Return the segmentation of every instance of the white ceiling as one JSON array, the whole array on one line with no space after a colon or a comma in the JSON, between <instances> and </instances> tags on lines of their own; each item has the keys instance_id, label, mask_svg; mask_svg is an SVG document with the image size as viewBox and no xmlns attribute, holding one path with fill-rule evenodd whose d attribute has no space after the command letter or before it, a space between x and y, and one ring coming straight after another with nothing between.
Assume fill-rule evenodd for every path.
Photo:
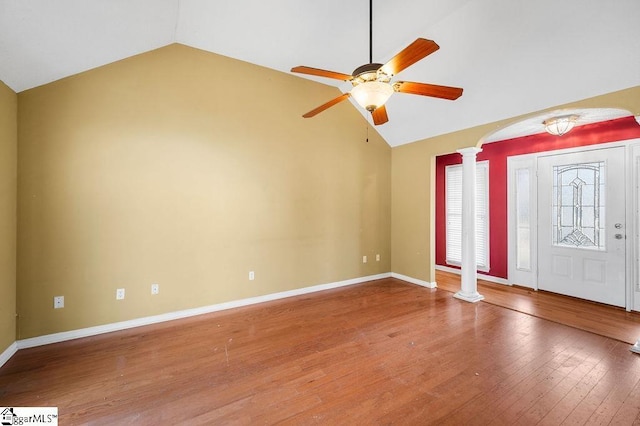
<instances>
[{"instance_id":1,"label":"white ceiling","mask_svg":"<svg viewBox=\"0 0 640 426\"><path fill-rule=\"evenodd\" d=\"M374 62L384 62L418 37L436 40L441 49L399 74L398 79L464 87L463 96L455 102L397 93L386 104L391 121L377 128L391 147L485 123L525 114L568 102L640 85L640 24L640 0L414 0L390 1L374 0ZM368 0L357 0L0 0L0 80L18 92L140 53L177 42L285 72L299 64L350 74L358 66L368 62ZM347 90L345 83L326 79L315 80ZM329 99L309 99L309 110ZM338 113L330 109L321 114Z\"/></svg>"}]
</instances>

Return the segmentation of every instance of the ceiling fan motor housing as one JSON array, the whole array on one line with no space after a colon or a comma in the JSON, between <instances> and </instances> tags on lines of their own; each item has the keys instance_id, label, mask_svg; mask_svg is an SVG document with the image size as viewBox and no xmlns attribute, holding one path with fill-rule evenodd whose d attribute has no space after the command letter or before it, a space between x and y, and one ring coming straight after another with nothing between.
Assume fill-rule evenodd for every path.
<instances>
[{"instance_id":1,"label":"ceiling fan motor housing","mask_svg":"<svg viewBox=\"0 0 640 426\"><path fill-rule=\"evenodd\" d=\"M391 77L385 73L381 70L383 64L377 63L371 63L360 66L353 71L352 76L353 76L352 83L355 86L362 83L373 81L377 81L387 83L390 81Z\"/></svg>"}]
</instances>

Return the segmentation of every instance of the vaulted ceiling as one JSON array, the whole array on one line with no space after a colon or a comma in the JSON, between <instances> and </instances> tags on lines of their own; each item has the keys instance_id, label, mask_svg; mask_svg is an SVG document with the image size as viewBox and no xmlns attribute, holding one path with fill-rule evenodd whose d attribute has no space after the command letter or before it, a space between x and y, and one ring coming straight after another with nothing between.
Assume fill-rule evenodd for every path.
<instances>
[{"instance_id":1,"label":"vaulted ceiling","mask_svg":"<svg viewBox=\"0 0 640 426\"><path fill-rule=\"evenodd\" d=\"M418 37L435 40L440 46L439 50L401 73L400 79L463 87L465 92L457 101L448 101L398 93L393 95L387 105L390 121L377 129L391 147L485 123L495 121L610 92L640 85L639 25L640 1L636 0L409 0L391 1L373 0L373 61L383 63ZM0 79L15 91L19 92L134 55L173 43L180 43L285 72L299 64L350 74L358 66L368 62L369 25L368 0L40 0L0 0ZM350 85L339 81L318 78L314 80L348 91ZM309 110L329 100L309 98ZM339 113L330 109L321 114Z\"/></svg>"}]
</instances>

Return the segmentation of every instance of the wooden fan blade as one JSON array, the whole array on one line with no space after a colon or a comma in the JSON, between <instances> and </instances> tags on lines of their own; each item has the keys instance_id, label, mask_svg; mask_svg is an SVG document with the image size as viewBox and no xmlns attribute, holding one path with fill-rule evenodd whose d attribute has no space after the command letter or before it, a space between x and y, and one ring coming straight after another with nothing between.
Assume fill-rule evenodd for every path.
<instances>
[{"instance_id":1,"label":"wooden fan blade","mask_svg":"<svg viewBox=\"0 0 640 426\"><path fill-rule=\"evenodd\" d=\"M335 98L328 102L310 111L303 115L304 118L308 118L312 117L325 110L341 102L349 97L351 93L345 93Z\"/></svg>"},{"instance_id":2,"label":"wooden fan blade","mask_svg":"<svg viewBox=\"0 0 640 426\"><path fill-rule=\"evenodd\" d=\"M326 70L315 68L303 66L298 66L291 69L291 72L293 72L324 77L346 81L352 80L353 76L341 73Z\"/></svg>"},{"instance_id":3,"label":"wooden fan blade","mask_svg":"<svg viewBox=\"0 0 640 426\"><path fill-rule=\"evenodd\" d=\"M463 88L444 86L422 83L400 81L395 83L394 84L394 90L398 92L419 95L439 98L451 100L455 100L461 96L463 92Z\"/></svg>"},{"instance_id":4,"label":"wooden fan blade","mask_svg":"<svg viewBox=\"0 0 640 426\"><path fill-rule=\"evenodd\" d=\"M438 50L439 46L434 41L421 38L419 38L396 55L389 61L381 67L382 71L389 75L395 75L421 59Z\"/></svg>"},{"instance_id":5,"label":"wooden fan blade","mask_svg":"<svg viewBox=\"0 0 640 426\"><path fill-rule=\"evenodd\" d=\"M373 119L375 125L380 125L385 123L389 121L385 105L382 105L371 112Z\"/></svg>"}]
</instances>

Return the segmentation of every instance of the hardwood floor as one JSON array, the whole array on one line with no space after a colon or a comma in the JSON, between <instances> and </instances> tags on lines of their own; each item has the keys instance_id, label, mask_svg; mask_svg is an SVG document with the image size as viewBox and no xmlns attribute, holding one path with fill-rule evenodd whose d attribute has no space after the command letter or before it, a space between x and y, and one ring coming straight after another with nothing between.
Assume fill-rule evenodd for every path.
<instances>
[{"instance_id":1,"label":"hardwood floor","mask_svg":"<svg viewBox=\"0 0 640 426\"><path fill-rule=\"evenodd\" d=\"M393 279L383 279L353 286L161 324L19 351L0 371L0 404L7 406L58 406L61 424L293 424L443 424L447 425L578 424L640 425L640 356L631 353L626 343L487 303L470 304L453 298L451 293L442 289L428 289Z\"/></svg>"},{"instance_id":2,"label":"hardwood floor","mask_svg":"<svg viewBox=\"0 0 640 426\"><path fill-rule=\"evenodd\" d=\"M633 345L640 337L640 312L628 312L624 309L543 291L535 291L526 288L497 284L482 280L478 280L478 291L485 297L485 301L490 303L584 330L622 341ZM436 271L436 279L439 288L455 293L460 290L460 276L449 272Z\"/></svg>"}]
</instances>

